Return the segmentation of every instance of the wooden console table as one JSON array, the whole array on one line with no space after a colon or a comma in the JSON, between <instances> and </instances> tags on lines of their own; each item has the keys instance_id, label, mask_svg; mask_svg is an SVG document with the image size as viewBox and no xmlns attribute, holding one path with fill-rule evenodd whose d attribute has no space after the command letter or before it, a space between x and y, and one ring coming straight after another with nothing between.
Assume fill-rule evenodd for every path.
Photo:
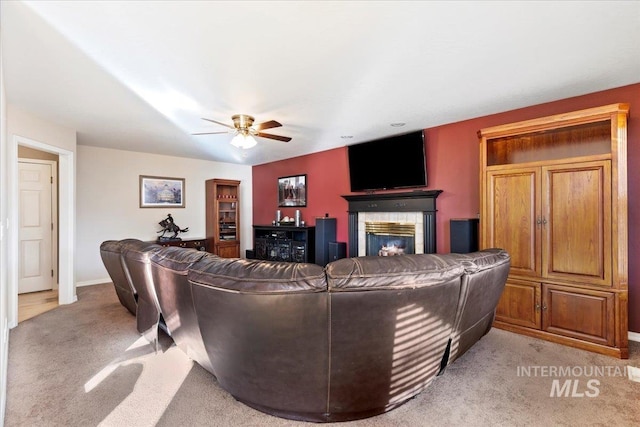
<instances>
[{"instance_id":1,"label":"wooden console table","mask_svg":"<svg viewBox=\"0 0 640 427\"><path fill-rule=\"evenodd\" d=\"M208 251L206 239L202 238L200 239L194 239L172 240L167 240L163 241L155 240L151 242L167 247L172 246L196 249L202 251Z\"/></svg>"}]
</instances>

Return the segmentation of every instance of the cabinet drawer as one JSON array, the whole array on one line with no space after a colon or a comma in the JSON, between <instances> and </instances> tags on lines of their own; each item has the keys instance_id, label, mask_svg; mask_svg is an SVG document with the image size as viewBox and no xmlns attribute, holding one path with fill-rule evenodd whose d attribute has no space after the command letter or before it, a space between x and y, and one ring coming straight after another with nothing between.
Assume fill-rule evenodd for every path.
<instances>
[{"instance_id":1,"label":"cabinet drawer","mask_svg":"<svg viewBox=\"0 0 640 427\"><path fill-rule=\"evenodd\" d=\"M543 284L543 329L548 332L605 345L613 345L615 339L614 310L615 302L614 293L601 291L582 289L556 285Z\"/></svg>"}]
</instances>

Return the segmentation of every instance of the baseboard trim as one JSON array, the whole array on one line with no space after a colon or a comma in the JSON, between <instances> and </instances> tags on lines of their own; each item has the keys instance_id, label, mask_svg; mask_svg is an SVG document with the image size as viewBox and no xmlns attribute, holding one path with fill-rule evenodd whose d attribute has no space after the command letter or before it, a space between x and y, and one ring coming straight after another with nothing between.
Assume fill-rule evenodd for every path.
<instances>
[{"instance_id":1,"label":"baseboard trim","mask_svg":"<svg viewBox=\"0 0 640 427\"><path fill-rule=\"evenodd\" d=\"M78 287L89 286L94 285L107 283L111 282L111 278L104 278L102 279L98 279L85 281L77 282L76 285Z\"/></svg>"},{"instance_id":2,"label":"baseboard trim","mask_svg":"<svg viewBox=\"0 0 640 427\"><path fill-rule=\"evenodd\" d=\"M628 334L628 340L636 342L640 342L640 333L636 332L633 332L629 331Z\"/></svg>"}]
</instances>

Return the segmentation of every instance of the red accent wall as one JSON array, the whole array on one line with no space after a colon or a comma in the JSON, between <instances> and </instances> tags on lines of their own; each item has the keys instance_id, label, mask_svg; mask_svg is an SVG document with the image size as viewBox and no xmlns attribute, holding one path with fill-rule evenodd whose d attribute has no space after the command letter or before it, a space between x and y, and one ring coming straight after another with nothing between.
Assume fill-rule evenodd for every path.
<instances>
[{"instance_id":1,"label":"red accent wall","mask_svg":"<svg viewBox=\"0 0 640 427\"><path fill-rule=\"evenodd\" d=\"M449 219L454 218L476 218L479 211L479 152L477 132L482 128L615 103L629 103L631 107L628 123L628 190L629 212L629 330L640 333L640 83L482 117L432 128L425 129L428 178L428 189L440 189L444 192L437 198L437 247L439 253L449 253ZM337 218L337 240L347 242L347 203L340 195L350 194L346 148L340 148L253 167L253 224L271 224L277 209L277 177L307 173L307 189L308 206L301 209L303 219L310 225L315 225L315 218L326 213ZM284 215L293 216L294 208L281 208Z\"/></svg>"},{"instance_id":2,"label":"red accent wall","mask_svg":"<svg viewBox=\"0 0 640 427\"><path fill-rule=\"evenodd\" d=\"M293 218L296 209L300 209L302 220L309 226L315 225L315 217L322 217L326 214L336 218L337 230L337 240L346 242L348 234L347 225L347 203L340 195L350 194L346 148L339 148L261 165L253 166L253 224L258 225L270 224L275 218L276 210L281 209L283 217L288 216ZM298 208L292 207L278 207L278 190L277 181L279 177L289 176L306 174L307 194L307 206Z\"/></svg>"}]
</instances>

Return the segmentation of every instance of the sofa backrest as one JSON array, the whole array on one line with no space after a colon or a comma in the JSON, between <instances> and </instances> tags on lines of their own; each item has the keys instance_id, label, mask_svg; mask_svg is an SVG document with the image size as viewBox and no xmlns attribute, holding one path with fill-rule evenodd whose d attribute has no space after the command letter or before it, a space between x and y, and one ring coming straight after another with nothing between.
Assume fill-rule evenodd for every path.
<instances>
[{"instance_id":1,"label":"sofa backrest","mask_svg":"<svg viewBox=\"0 0 640 427\"><path fill-rule=\"evenodd\" d=\"M463 266L454 260L432 254L389 257L363 257L342 259L329 263L326 268L330 296L331 366L329 411L332 421L360 418L368 411L380 413L402 403L426 387L438 373L455 320Z\"/></svg>"},{"instance_id":2,"label":"sofa backrest","mask_svg":"<svg viewBox=\"0 0 640 427\"><path fill-rule=\"evenodd\" d=\"M100 247L100 252L103 263L112 281L118 298L120 302L131 314L135 315L137 310L136 292L129 277L124 264L122 256L122 249L123 241L109 240L102 243Z\"/></svg>"},{"instance_id":3,"label":"sofa backrest","mask_svg":"<svg viewBox=\"0 0 640 427\"><path fill-rule=\"evenodd\" d=\"M294 414L322 414L326 411L329 358L328 321L328 298L324 268L315 264L220 258L207 258L198 262L189 270L189 280L193 287L194 302L201 332L217 378L221 386L245 404L283 416Z\"/></svg>"},{"instance_id":4,"label":"sofa backrest","mask_svg":"<svg viewBox=\"0 0 640 427\"><path fill-rule=\"evenodd\" d=\"M168 331L178 347L192 359L211 372L212 368L202 340L194 307L191 286L187 279L188 271L193 265L204 257L217 257L212 254L194 249L189 249L177 247L167 247L151 255L151 269L154 286L159 306Z\"/></svg>"},{"instance_id":5,"label":"sofa backrest","mask_svg":"<svg viewBox=\"0 0 640 427\"><path fill-rule=\"evenodd\" d=\"M461 292L457 312L457 317L452 335L448 359L444 364L449 365L463 354L490 330L494 319L497 305L505 286L510 267L510 256L505 250L493 248L466 254L450 254L445 256L455 260L463 265L465 270L462 280Z\"/></svg>"},{"instance_id":6,"label":"sofa backrest","mask_svg":"<svg viewBox=\"0 0 640 427\"><path fill-rule=\"evenodd\" d=\"M122 253L124 265L129 274L130 279L137 292L137 306L136 315L137 329L141 333L155 346L157 346L157 332L160 316L160 308L157 299L151 272L150 259L151 254L162 249L162 246L151 242L131 239L122 243Z\"/></svg>"}]
</instances>

